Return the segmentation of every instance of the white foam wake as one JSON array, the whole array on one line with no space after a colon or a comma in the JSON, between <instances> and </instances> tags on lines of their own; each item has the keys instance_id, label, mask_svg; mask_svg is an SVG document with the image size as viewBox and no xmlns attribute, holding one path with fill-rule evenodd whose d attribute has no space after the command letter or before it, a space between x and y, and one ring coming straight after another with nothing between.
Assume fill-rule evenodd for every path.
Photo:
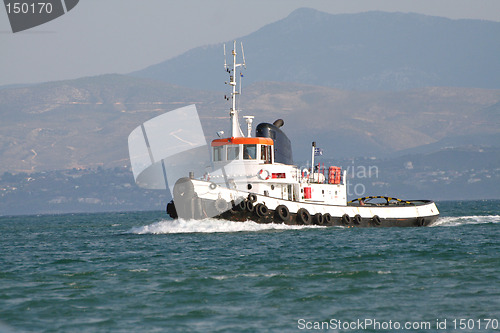
<instances>
[{"instance_id":1,"label":"white foam wake","mask_svg":"<svg viewBox=\"0 0 500 333\"><path fill-rule=\"evenodd\" d=\"M270 230L291 230L317 228L327 228L323 226L305 226L278 224L259 224L253 221L239 222L215 219L191 220L178 219L176 220L170 220L160 221L149 225L138 227L134 227L128 231L129 233L140 234L159 234L182 233L207 233L230 232L250 232Z\"/></svg>"},{"instance_id":2,"label":"white foam wake","mask_svg":"<svg viewBox=\"0 0 500 333\"><path fill-rule=\"evenodd\" d=\"M500 215L488 215L484 216L469 216L447 217L441 217L435 222L431 225L432 227L441 226L457 226L467 224L475 224L496 223L500 223Z\"/></svg>"}]
</instances>

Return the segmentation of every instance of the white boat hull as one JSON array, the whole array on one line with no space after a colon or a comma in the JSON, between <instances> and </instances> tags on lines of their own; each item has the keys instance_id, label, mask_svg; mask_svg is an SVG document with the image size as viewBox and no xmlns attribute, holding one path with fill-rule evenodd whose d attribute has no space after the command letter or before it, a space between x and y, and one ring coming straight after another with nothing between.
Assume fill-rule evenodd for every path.
<instances>
[{"instance_id":1,"label":"white boat hull","mask_svg":"<svg viewBox=\"0 0 500 333\"><path fill-rule=\"evenodd\" d=\"M334 205L315 202L300 202L282 199L243 191L224 188L207 181L181 178L174 188L174 201L166 208L171 217L180 217L188 219L201 219L209 217L221 218L236 221L245 221L250 220L260 223L313 224L328 226L370 227L404 227L427 226L433 223L439 217L439 212L434 202L428 200L408 201L401 201L394 204L388 204L360 205Z\"/></svg>"}]
</instances>

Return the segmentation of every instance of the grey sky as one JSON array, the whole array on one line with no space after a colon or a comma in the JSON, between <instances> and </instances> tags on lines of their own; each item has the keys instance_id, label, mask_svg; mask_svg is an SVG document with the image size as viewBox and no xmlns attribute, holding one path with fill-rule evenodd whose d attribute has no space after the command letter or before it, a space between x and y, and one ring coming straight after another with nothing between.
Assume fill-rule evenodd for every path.
<instances>
[{"instance_id":1,"label":"grey sky","mask_svg":"<svg viewBox=\"0 0 500 333\"><path fill-rule=\"evenodd\" d=\"M301 7L308 7L331 13L352 13L376 10L395 12L412 12L452 18L470 18L500 21L500 1L496 0L308 0L111 0L80 0L79 4L70 12L55 20L27 31L14 34L11 32L4 5L0 10L0 85L51 81L110 73L128 73L168 59L194 47L221 42L246 35L267 24L285 17L294 10Z\"/></svg>"}]
</instances>

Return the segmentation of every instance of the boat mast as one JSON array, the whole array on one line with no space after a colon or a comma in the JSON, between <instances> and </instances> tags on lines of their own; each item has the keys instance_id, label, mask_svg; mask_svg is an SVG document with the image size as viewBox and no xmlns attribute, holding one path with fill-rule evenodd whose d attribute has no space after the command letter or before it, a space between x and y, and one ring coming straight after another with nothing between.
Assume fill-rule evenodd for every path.
<instances>
[{"instance_id":1,"label":"boat mast","mask_svg":"<svg viewBox=\"0 0 500 333\"><path fill-rule=\"evenodd\" d=\"M229 73L230 77L229 82L224 82L230 85L232 89L231 96L231 102L232 102L230 110L231 126L231 137L243 137L244 135L240 127L239 120L239 111L236 106L236 97L239 93L236 86L237 85L235 75L236 77L236 69L242 66L246 68L243 50L243 46L241 42L241 44L243 59L243 63L237 63L236 56L236 42L234 40L232 53L233 59L232 69L226 62L226 57L225 58L224 69ZM224 56L226 56L225 43L224 45ZM241 85L241 77L240 79L240 87Z\"/></svg>"},{"instance_id":2,"label":"boat mast","mask_svg":"<svg viewBox=\"0 0 500 333\"><path fill-rule=\"evenodd\" d=\"M308 183L311 182L314 182L314 162L315 152L316 142L312 142L312 152L311 165L311 169L310 176L308 180ZM312 177L312 181L311 180Z\"/></svg>"}]
</instances>

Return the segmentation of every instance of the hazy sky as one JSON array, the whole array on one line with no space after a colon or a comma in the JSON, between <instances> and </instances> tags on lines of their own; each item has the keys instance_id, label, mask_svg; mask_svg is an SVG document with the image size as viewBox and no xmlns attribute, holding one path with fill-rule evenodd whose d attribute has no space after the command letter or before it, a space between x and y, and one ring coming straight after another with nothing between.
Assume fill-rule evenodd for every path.
<instances>
[{"instance_id":1,"label":"hazy sky","mask_svg":"<svg viewBox=\"0 0 500 333\"><path fill-rule=\"evenodd\" d=\"M110 73L128 73L168 59L194 47L226 41L249 34L266 24L282 19L297 8L308 7L331 13L352 13L376 10L395 12L412 12L452 18L470 18L500 21L500 0L494 0L244 0L81 0L75 8L62 17L24 32L12 34L4 5L0 10L0 85L51 81Z\"/></svg>"}]
</instances>

